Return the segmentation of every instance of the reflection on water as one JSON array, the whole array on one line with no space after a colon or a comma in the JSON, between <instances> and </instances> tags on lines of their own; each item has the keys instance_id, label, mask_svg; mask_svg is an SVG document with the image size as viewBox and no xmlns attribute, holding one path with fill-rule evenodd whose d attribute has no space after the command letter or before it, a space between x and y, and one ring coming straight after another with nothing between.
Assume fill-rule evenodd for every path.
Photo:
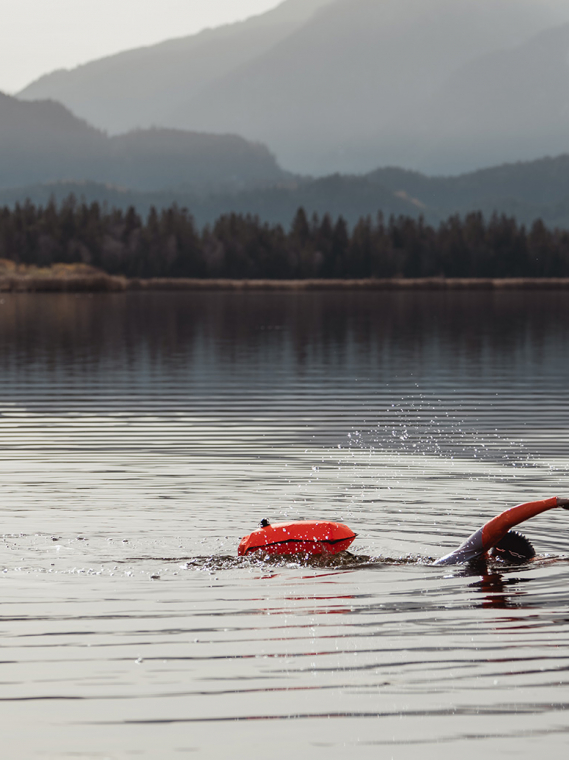
<instances>
[{"instance_id":1,"label":"reflection on water","mask_svg":"<svg viewBox=\"0 0 569 760\"><path fill-rule=\"evenodd\" d=\"M243 293L120 294L116 295L4 295L0 304L0 469L4 510L0 562L2 589L1 686L3 741L11 759L225 757L246 752L251 757L337 757L355 749L363 757L422 757L527 754L544 747L559 757L567 739L569 595L568 513L546 513L523 526L540 556L522 567L439 568L429 565L505 506L543 495L569 493L569 302L563 293ZM345 521L359 533L351 555L319 560L236 558L237 543L262 519L317 517Z\"/></svg>"}]
</instances>

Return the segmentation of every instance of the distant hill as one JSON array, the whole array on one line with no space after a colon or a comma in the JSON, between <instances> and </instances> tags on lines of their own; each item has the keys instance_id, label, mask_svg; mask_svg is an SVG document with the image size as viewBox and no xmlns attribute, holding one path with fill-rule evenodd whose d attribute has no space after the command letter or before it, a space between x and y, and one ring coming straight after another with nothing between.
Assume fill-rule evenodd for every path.
<instances>
[{"instance_id":1,"label":"distant hill","mask_svg":"<svg viewBox=\"0 0 569 760\"><path fill-rule=\"evenodd\" d=\"M284 167L302 173L365 172L374 166L393 164L435 173L452 172L569 150L564 114L567 47L563 31L542 32L569 22L569 4L551 0L290 0L275 10L248 21L97 61L67 72L55 72L30 85L20 94L25 98L52 98L60 100L82 117L113 132L152 125L205 132L234 133L269 146Z\"/></svg>"},{"instance_id":2,"label":"distant hill","mask_svg":"<svg viewBox=\"0 0 569 760\"><path fill-rule=\"evenodd\" d=\"M232 135L211 135L163 129L143 130L114 137L110 137L76 117L62 105L51 101L23 102L0 93L0 187L6 188L64 180L91 181L116 184L139 190L156 190L179 187L201 191L239 190L287 181L290 177L279 168L273 155L263 146Z\"/></svg>"},{"instance_id":3,"label":"distant hill","mask_svg":"<svg viewBox=\"0 0 569 760\"><path fill-rule=\"evenodd\" d=\"M289 175L281 170L274 157L264 145L251 143L234 135L216 135L161 129L148 129L108 138L111 164L100 171L85 176L142 190L156 190L164 188L186 188L202 193L223 190L234 191L268 186L289 181Z\"/></svg>"},{"instance_id":4,"label":"distant hill","mask_svg":"<svg viewBox=\"0 0 569 760\"><path fill-rule=\"evenodd\" d=\"M501 165L456 176L429 177L423 174L392 167L378 169L366 175L368 181L395 192L403 192L432 208L452 209L456 211L470 210L483 207L487 209L497 204L513 202L545 207L569 200L569 155L565 154L554 158L549 157L533 161Z\"/></svg>"},{"instance_id":5,"label":"distant hill","mask_svg":"<svg viewBox=\"0 0 569 760\"><path fill-rule=\"evenodd\" d=\"M275 186L236 192L199 193L190 189L146 192L118 188L112 184L61 182L12 189L0 190L0 205L11 205L29 198L35 203L45 205L53 196L59 203L72 194L89 202L96 200L111 207L126 208L133 204L141 214L146 214L152 206L163 208L175 203L190 210L200 225L211 223L222 214L233 212L258 215L263 221L276 222L288 227L297 209L302 205L309 215L329 213L334 218L341 215L351 224L366 215L374 216L380 211L385 215L423 216L428 223L436 224L454 214L482 211L488 217L497 212L516 217L519 222L530 225L540 217L548 226L569 229L569 155L526 163L510 164L453 177L433 177L397 168L383 168L362 176L333 175L325 178L291 180L287 186Z\"/></svg>"},{"instance_id":6,"label":"distant hill","mask_svg":"<svg viewBox=\"0 0 569 760\"><path fill-rule=\"evenodd\" d=\"M506 164L461 175L430 177L423 174L392 167L379 169L365 176L367 180L385 190L413 198L424 206L426 219L442 218L454 213L463 214L473 211L482 211L487 217L496 212L516 217L520 222L528 225L541 218L548 226L569 229L569 155L565 154L554 158L545 158L529 162Z\"/></svg>"}]
</instances>

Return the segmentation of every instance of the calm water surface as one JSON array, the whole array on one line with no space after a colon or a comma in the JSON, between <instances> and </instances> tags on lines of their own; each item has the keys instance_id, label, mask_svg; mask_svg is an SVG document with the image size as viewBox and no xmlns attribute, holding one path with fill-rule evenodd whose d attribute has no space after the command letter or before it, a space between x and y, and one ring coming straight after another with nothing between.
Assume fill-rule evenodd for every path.
<instances>
[{"instance_id":1,"label":"calm water surface","mask_svg":"<svg viewBox=\"0 0 569 760\"><path fill-rule=\"evenodd\" d=\"M502 508L535 497L569 493L569 297L562 293L131 294L121 295L0 295L0 476L3 521L1 550L0 702L4 757L14 760L215 758L447 758L564 756L569 744L569 513L549 512L524 526L540 557L525 568L437 568L429 565ZM236 560L237 543L264 517L341 519L358 533L352 557L322 564Z\"/></svg>"}]
</instances>

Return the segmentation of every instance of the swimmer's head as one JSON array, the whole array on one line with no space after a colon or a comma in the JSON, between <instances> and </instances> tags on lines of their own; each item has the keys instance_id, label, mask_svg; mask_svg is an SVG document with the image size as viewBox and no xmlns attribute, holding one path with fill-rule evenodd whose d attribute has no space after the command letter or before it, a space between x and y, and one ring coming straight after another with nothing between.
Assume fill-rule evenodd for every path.
<instances>
[{"instance_id":1,"label":"swimmer's head","mask_svg":"<svg viewBox=\"0 0 569 760\"><path fill-rule=\"evenodd\" d=\"M534 557L536 553L530 541L522 535L514 531L509 531L489 552L489 556L494 559L498 559L509 564L522 564L528 561Z\"/></svg>"}]
</instances>

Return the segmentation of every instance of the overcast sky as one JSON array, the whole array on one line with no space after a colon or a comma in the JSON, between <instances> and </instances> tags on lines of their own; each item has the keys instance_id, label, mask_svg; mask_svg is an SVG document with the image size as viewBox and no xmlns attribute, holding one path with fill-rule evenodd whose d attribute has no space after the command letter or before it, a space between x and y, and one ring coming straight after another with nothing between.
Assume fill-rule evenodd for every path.
<instances>
[{"instance_id":1,"label":"overcast sky","mask_svg":"<svg viewBox=\"0 0 569 760\"><path fill-rule=\"evenodd\" d=\"M242 19L276 7L283 0L0 0L0 91L14 93L41 75L58 68L68 68L119 51L197 32L204 28Z\"/></svg>"}]
</instances>

